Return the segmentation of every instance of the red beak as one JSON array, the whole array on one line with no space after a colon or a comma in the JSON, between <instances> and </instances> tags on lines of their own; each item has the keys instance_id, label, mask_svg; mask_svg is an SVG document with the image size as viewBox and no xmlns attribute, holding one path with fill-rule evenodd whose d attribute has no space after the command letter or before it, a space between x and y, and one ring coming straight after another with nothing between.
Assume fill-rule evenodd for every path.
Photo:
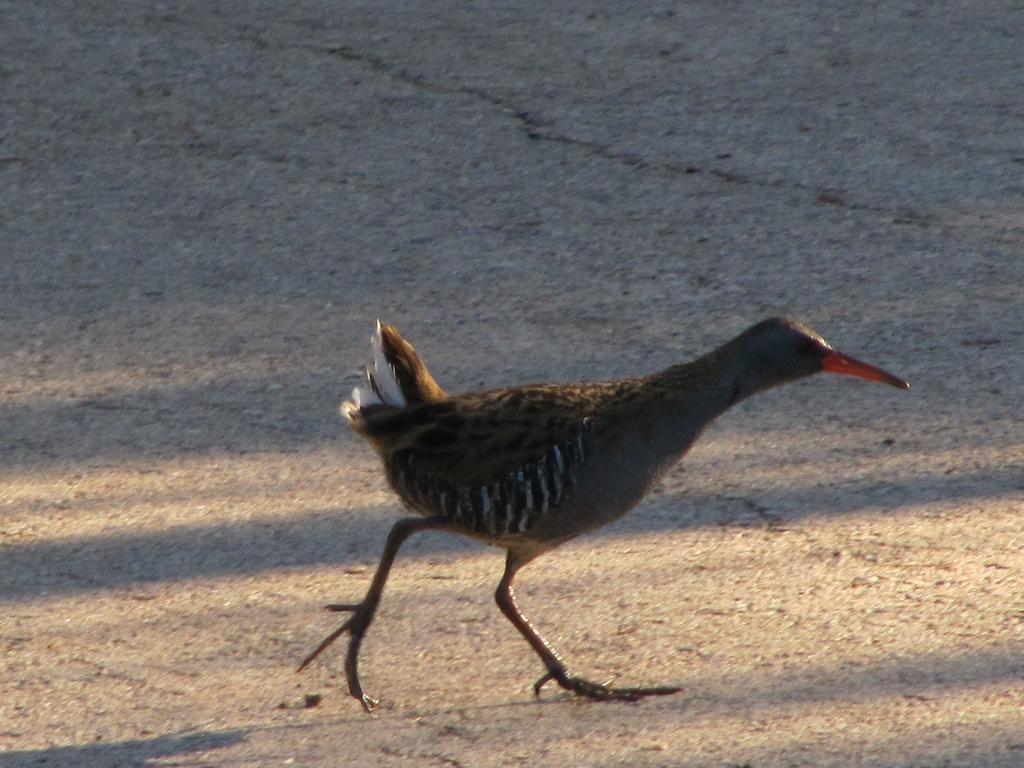
<instances>
[{"instance_id":1,"label":"red beak","mask_svg":"<svg viewBox=\"0 0 1024 768\"><path fill-rule=\"evenodd\" d=\"M822 371L832 373L849 375L880 382L904 389L910 389L910 384L895 376L877 367L864 363L837 351L832 350L826 355L822 363Z\"/></svg>"}]
</instances>

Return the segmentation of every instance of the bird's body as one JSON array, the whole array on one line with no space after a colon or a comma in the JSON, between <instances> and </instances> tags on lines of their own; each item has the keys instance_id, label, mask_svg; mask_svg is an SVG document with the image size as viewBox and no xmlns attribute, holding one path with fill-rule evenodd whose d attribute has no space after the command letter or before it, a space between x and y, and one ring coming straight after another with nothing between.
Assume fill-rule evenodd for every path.
<instances>
[{"instance_id":1,"label":"bird's body","mask_svg":"<svg viewBox=\"0 0 1024 768\"><path fill-rule=\"evenodd\" d=\"M511 588L512 577L525 563L571 538L620 518L640 501L655 481L681 458L713 418L755 392L823 370L855 375L906 387L898 378L832 350L816 333L792 320L765 320L709 354L649 376L594 383L525 385L448 397L411 346L391 327L378 324L366 386L357 388L341 409L354 429L370 442L382 459L389 484L408 507L422 516L397 523L371 589L363 603L330 607L355 614L303 662L303 667L345 630L353 634L346 666L350 691L369 709L373 702L362 693L356 670L359 641L370 623L395 553L405 536L426 528L443 529L476 538L508 550L507 570L496 595L499 606L541 656L549 671L536 688L551 678L574 692L594 698L634 699L646 695L676 692L675 688L613 689L570 675L561 660L517 610Z\"/></svg>"}]
</instances>

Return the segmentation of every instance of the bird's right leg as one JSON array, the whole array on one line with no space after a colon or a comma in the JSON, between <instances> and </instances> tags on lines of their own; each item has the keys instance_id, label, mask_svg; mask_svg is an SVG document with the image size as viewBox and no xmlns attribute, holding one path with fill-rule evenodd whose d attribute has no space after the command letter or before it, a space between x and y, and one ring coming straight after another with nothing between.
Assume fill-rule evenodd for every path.
<instances>
[{"instance_id":1,"label":"bird's right leg","mask_svg":"<svg viewBox=\"0 0 1024 768\"><path fill-rule=\"evenodd\" d=\"M384 551L370 586L362 602L354 604L332 604L325 606L327 610L352 613L348 620L325 638L300 664L298 671L302 670L339 637L347 632L351 635L345 662L345 671L350 694L361 702L366 711L370 712L378 702L364 693L358 677L358 655L362 640L374 616L393 562L402 543L411 535L420 531L449 529L452 525L443 518L416 518L403 518L395 523L388 536Z\"/></svg>"},{"instance_id":2,"label":"bird's right leg","mask_svg":"<svg viewBox=\"0 0 1024 768\"><path fill-rule=\"evenodd\" d=\"M519 631L546 665L547 671L534 685L534 693L539 696L541 688L549 681L555 681L563 688L579 696L601 701L636 701L646 696L675 694L680 691L680 687L626 687L618 688L590 681L569 672L560 656L537 631L519 609L511 585L516 572L528 562L528 558L522 558L510 549L507 560L505 572L495 594L496 602L503 613Z\"/></svg>"}]
</instances>

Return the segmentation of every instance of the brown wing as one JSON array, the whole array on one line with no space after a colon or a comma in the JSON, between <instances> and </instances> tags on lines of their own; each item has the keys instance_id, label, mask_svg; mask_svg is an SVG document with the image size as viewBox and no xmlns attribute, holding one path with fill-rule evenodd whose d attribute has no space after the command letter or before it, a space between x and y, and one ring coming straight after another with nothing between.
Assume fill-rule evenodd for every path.
<instances>
[{"instance_id":1,"label":"brown wing","mask_svg":"<svg viewBox=\"0 0 1024 768\"><path fill-rule=\"evenodd\" d=\"M385 455L408 457L418 473L425 473L455 485L484 486L541 458L554 446L569 443L579 435L593 404L592 398L548 384L499 390L453 398L403 409L380 406L364 409L361 432Z\"/></svg>"}]
</instances>

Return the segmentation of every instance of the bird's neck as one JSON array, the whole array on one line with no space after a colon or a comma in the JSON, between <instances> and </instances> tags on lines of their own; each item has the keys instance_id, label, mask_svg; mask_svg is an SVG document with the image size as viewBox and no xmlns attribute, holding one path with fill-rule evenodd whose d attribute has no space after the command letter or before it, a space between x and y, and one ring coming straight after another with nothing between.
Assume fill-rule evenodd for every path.
<instances>
[{"instance_id":1,"label":"bird's neck","mask_svg":"<svg viewBox=\"0 0 1024 768\"><path fill-rule=\"evenodd\" d=\"M704 415L709 420L723 412L740 400L752 393L745 384L746 376L742 360L725 348L720 348L696 360L676 364L648 378L648 385L652 400L660 401L659 407L671 409L681 408L691 413Z\"/></svg>"},{"instance_id":2,"label":"bird's neck","mask_svg":"<svg viewBox=\"0 0 1024 768\"><path fill-rule=\"evenodd\" d=\"M711 355L695 361L673 366L657 374L637 379L622 380L611 387L603 419L598 419L598 429L606 425L601 449L611 463L602 466L602 472L613 466L621 496L634 502L687 451L708 425L731 405L732 392L731 379Z\"/></svg>"},{"instance_id":3,"label":"bird's neck","mask_svg":"<svg viewBox=\"0 0 1024 768\"><path fill-rule=\"evenodd\" d=\"M711 421L737 403L758 392L782 383L765 374L740 340L734 340L698 359L674 365L657 374L647 377L639 385L644 391L642 408L638 408L636 416L649 427L658 425L653 431L660 434L667 447L673 452L685 451Z\"/></svg>"},{"instance_id":4,"label":"bird's neck","mask_svg":"<svg viewBox=\"0 0 1024 768\"><path fill-rule=\"evenodd\" d=\"M739 402L757 393L802 377L798 375L792 375L767 364L751 339L745 333L698 359L672 366L651 378L653 386L663 397L695 406L694 399L702 402L701 412L712 412L712 418Z\"/></svg>"}]
</instances>

